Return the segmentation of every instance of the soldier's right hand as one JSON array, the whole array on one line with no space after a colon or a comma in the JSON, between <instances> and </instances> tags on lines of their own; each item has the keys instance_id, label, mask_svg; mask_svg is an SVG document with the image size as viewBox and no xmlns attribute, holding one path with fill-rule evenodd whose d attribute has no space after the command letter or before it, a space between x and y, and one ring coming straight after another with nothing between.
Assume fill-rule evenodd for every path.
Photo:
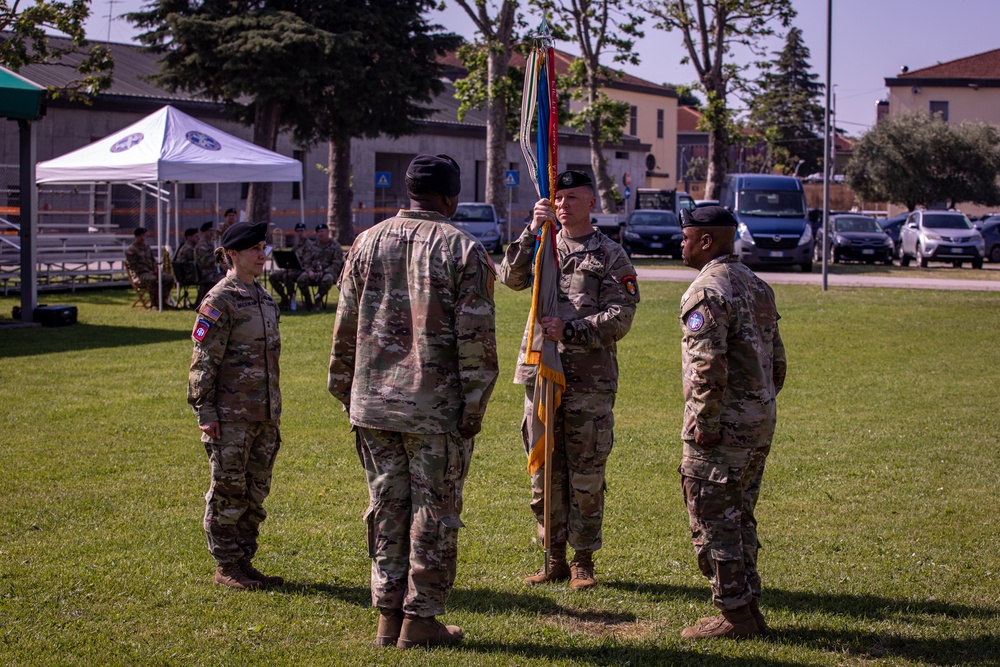
<instances>
[{"instance_id":1,"label":"soldier's right hand","mask_svg":"<svg viewBox=\"0 0 1000 667\"><path fill-rule=\"evenodd\" d=\"M556 221L556 217L555 212L551 204L550 200L542 198L536 203L533 210L533 217L530 228L533 233L537 233L539 231L546 220Z\"/></svg>"},{"instance_id":2,"label":"soldier's right hand","mask_svg":"<svg viewBox=\"0 0 1000 667\"><path fill-rule=\"evenodd\" d=\"M213 439L219 439L221 436L221 432L220 423L217 421L213 421L205 424L199 425L200 430Z\"/></svg>"}]
</instances>

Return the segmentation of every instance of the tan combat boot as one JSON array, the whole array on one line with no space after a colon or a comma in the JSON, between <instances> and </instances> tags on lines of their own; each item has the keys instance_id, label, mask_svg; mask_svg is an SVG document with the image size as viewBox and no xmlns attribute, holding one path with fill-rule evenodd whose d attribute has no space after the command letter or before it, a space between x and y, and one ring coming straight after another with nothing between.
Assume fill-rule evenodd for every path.
<instances>
[{"instance_id":1,"label":"tan combat boot","mask_svg":"<svg viewBox=\"0 0 1000 667\"><path fill-rule=\"evenodd\" d=\"M240 567L238 563L229 563L218 566L214 576L214 584L221 585L240 590L249 589L258 589L263 586L262 582L247 576Z\"/></svg>"},{"instance_id":2,"label":"tan combat boot","mask_svg":"<svg viewBox=\"0 0 1000 667\"><path fill-rule=\"evenodd\" d=\"M459 626L445 625L440 622L434 617L420 617L406 614L403 621L396 646L401 649L407 649L422 646L426 647L442 645L451 645L459 643L464 638L464 632Z\"/></svg>"},{"instance_id":3,"label":"tan combat boot","mask_svg":"<svg viewBox=\"0 0 1000 667\"><path fill-rule=\"evenodd\" d=\"M254 567L248 558L243 558L238 561L239 568L251 579L257 580L267 587L274 586L282 586L285 580L279 576L271 576L263 574Z\"/></svg>"},{"instance_id":4,"label":"tan combat boot","mask_svg":"<svg viewBox=\"0 0 1000 667\"><path fill-rule=\"evenodd\" d=\"M385 647L396 646L400 635L404 617L402 610L398 609L393 609L379 608L380 613L375 643L376 647Z\"/></svg>"},{"instance_id":5,"label":"tan combat boot","mask_svg":"<svg viewBox=\"0 0 1000 667\"><path fill-rule=\"evenodd\" d=\"M764 617L759 609L758 602L759 598L753 597L749 605L750 612L757 626L761 636L766 637L770 635L770 629L767 625Z\"/></svg>"},{"instance_id":6,"label":"tan combat boot","mask_svg":"<svg viewBox=\"0 0 1000 667\"><path fill-rule=\"evenodd\" d=\"M719 637L734 639L746 639L759 636L761 633L748 605L734 610L726 610L720 615L704 619L682 631L681 637L687 639L703 639Z\"/></svg>"},{"instance_id":7,"label":"tan combat boot","mask_svg":"<svg viewBox=\"0 0 1000 667\"><path fill-rule=\"evenodd\" d=\"M573 590L582 590L595 586L597 583L594 571L594 566L591 552L576 551L574 559L570 565L571 573L570 588Z\"/></svg>"},{"instance_id":8,"label":"tan combat boot","mask_svg":"<svg viewBox=\"0 0 1000 667\"><path fill-rule=\"evenodd\" d=\"M535 573L527 577L523 580L524 584L531 586L551 582L564 581L570 578L570 569L566 559L566 544L559 546L554 546L549 555L549 571L547 576L544 566Z\"/></svg>"}]
</instances>

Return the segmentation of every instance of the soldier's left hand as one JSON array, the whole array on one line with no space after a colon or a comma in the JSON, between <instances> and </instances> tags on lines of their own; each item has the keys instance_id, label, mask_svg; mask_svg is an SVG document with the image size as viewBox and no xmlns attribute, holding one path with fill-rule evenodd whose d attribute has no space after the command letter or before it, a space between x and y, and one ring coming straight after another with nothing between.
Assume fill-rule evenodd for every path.
<instances>
[{"instance_id":1,"label":"soldier's left hand","mask_svg":"<svg viewBox=\"0 0 1000 667\"><path fill-rule=\"evenodd\" d=\"M703 433L696 427L694 433L696 446L706 448L711 447L718 443L722 438L722 434L720 433L707 434Z\"/></svg>"},{"instance_id":2,"label":"soldier's left hand","mask_svg":"<svg viewBox=\"0 0 1000 667\"><path fill-rule=\"evenodd\" d=\"M547 316L541 319L541 323L543 331L543 338L549 340L560 342L565 339L563 333L565 324L559 317Z\"/></svg>"}]
</instances>

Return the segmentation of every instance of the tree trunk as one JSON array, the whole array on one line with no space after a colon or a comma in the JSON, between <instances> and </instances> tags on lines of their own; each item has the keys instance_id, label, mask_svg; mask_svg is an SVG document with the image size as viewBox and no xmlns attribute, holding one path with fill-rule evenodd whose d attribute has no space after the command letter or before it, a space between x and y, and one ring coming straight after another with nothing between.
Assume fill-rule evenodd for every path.
<instances>
[{"instance_id":1,"label":"tree trunk","mask_svg":"<svg viewBox=\"0 0 1000 667\"><path fill-rule=\"evenodd\" d=\"M349 138L340 138L329 142L328 167L328 224L335 239L343 245L350 245L354 240L353 217L353 191L351 187L351 147Z\"/></svg>"},{"instance_id":2,"label":"tree trunk","mask_svg":"<svg viewBox=\"0 0 1000 667\"><path fill-rule=\"evenodd\" d=\"M280 104L275 101L262 101L258 100L255 104L254 131L253 141L257 145L273 152L276 148L280 116ZM247 213L249 221L258 222L271 222L271 204L273 184L269 182L254 182L249 184L249 190L247 202Z\"/></svg>"},{"instance_id":3,"label":"tree trunk","mask_svg":"<svg viewBox=\"0 0 1000 667\"><path fill-rule=\"evenodd\" d=\"M600 205L602 212L610 214L616 212L617 204L613 195L613 184L607 172L607 161L603 154L601 135L601 121L595 117L589 122L588 129L591 157L591 165L594 175L596 189L599 194ZM597 103L599 86L596 80L596 75L593 69L588 69L588 108L593 109Z\"/></svg>"},{"instance_id":4,"label":"tree trunk","mask_svg":"<svg viewBox=\"0 0 1000 667\"><path fill-rule=\"evenodd\" d=\"M488 68L487 139L487 172L485 200L493 205L498 212L506 210L506 190L504 176L507 165L507 99L501 88L500 83L507 75L510 57L510 49L508 41L498 51L490 50L488 56Z\"/></svg>"}]
</instances>

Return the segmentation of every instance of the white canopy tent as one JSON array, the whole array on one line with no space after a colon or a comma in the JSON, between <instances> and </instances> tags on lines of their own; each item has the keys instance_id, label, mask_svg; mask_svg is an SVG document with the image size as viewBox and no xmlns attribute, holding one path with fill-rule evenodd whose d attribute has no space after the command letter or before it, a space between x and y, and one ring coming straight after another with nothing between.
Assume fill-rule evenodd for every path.
<instances>
[{"instance_id":1,"label":"white canopy tent","mask_svg":"<svg viewBox=\"0 0 1000 667\"><path fill-rule=\"evenodd\" d=\"M302 162L268 150L219 130L168 105L128 127L68 154L36 164L36 180L38 184L71 184L116 183L142 184L144 191L151 189L157 199L157 255L162 275L163 220L162 203L170 192L162 186L166 183L177 183L301 182L303 177ZM162 288L159 305L162 311Z\"/></svg>"}]
</instances>

